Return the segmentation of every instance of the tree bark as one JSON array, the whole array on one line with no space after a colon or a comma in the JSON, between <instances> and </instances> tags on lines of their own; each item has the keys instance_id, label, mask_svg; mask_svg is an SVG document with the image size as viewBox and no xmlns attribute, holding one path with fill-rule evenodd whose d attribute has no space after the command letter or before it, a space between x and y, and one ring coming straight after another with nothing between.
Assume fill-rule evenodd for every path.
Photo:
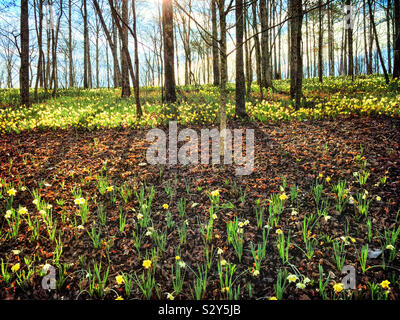
<instances>
[{"instance_id":1,"label":"tree bark","mask_svg":"<svg viewBox=\"0 0 400 320\"><path fill-rule=\"evenodd\" d=\"M170 104L176 102L175 80L174 69L174 44L173 21L173 9L172 0L162 0L162 22L163 30L164 52L164 78L165 96L164 102Z\"/></svg>"},{"instance_id":2,"label":"tree bark","mask_svg":"<svg viewBox=\"0 0 400 320\"><path fill-rule=\"evenodd\" d=\"M128 19L128 0L122 0L122 32L120 33L122 46L121 59L121 66L122 86L121 97L126 98L130 97L131 93L129 74L128 55L127 57L128 45L128 31L127 27Z\"/></svg>"},{"instance_id":3,"label":"tree bark","mask_svg":"<svg viewBox=\"0 0 400 320\"><path fill-rule=\"evenodd\" d=\"M20 77L20 91L21 105L30 106L29 87L29 11L28 0L21 0L21 14L20 21L21 43L21 53L20 60L21 58Z\"/></svg>"},{"instance_id":4,"label":"tree bark","mask_svg":"<svg viewBox=\"0 0 400 320\"><path fill-rule=\"evenodd\" d=\"M303 16L302 4L302 0L289 0L289 16L291 17L290 24L291 41L290 60L290 72L291 76L290 81L290 93L291 99L295 99L295 106L297 110L299 108L302 96L302 77L303 79L302 62L301 48L302 32L301 33Z\"/></svg>"},{"instance_id":5,"label":"tree bark","mask_svg":"<svg viewBox=\"0 0 400 320\"><path fill-rule=\"evenodd\" d=\"M213 69L213 73L214 81L213 82L214 86L219 86L220 82L219 57L218 39L217 18L216 0L211 0L211 4L212 26L212 51Z\"/></svg>"},{"instance_id":6,"label":"tree bark","mask_svg":"<svg viewBox=\"0 0 400 320\"><path fill-rule=\"evenodd\" d=\"M236 112L236 116L240 118L246 118L245 97L245 80L243 58L243 24L243 0L236 0L236 7L235 11L236 17L236 42L237 46L236 51L236 88L235 92Z\"/></svg>"},{"instance_id":7,"label":"tree bark","mask_svg":"<svg viewBox=\"0 0 400 320\"><path fill-rule=\"evenodd\" d=\"M400 76L400 0L394 0L394 26L395 24L394 37L395 41L394 42L394 54L393 73L393 78L399 78Z\"/></svg>"}]
</instances>

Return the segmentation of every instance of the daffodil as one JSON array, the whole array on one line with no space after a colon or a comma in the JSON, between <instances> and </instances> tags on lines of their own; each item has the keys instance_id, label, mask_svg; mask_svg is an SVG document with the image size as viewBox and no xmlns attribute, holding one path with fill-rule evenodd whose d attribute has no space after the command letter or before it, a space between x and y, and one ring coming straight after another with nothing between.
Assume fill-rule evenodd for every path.
<instances>
[{"instance_id":1,"label":"daffodil","mask_svg":"<svg viewBox=\"0 0 400 320\"><path fill-rule=\"evenodd\" d=\"M283 231L280 229L278 229L274 232L279 235L283 234Z\"/></svg>"},{"instance_id":2,"label":"daffodil","mask_svg":"<svg viewBox=\"0 0 400 320\"><path fill-rule=\"evenodd\" d=\"M20 263L18 263L14 264L11 268L12 273L13 272L17 272L20 268Z\"/></svg>"},{"instance_id":3,"label":"daffodil","mask_svg":"<svg viewBox=\"0 0 400 320\"><path fill-rule=\"evenodd\" d=\"M252 273L254 277L256 277L261 273L257 270L254 270Z\"/></svg>"},{"instance_id":4,"label":"daffodil","mask_svg":"<svg viewBox=\"0 0 400 320\"><path fill-rule=\"evenodd\" d=\"M168 210L169 209L169 205L165 203L164 205L163 203L163 209Z\"/></svg>"},{"instance_id":5,"label":"daffodil","mask_svg":"<svg viewBox=\"0 0 400 320\"><path fill-rule=\"evenodd\" d=\"M280 195L279 198L282 202L283 201L287 199L287 195L284 193Z\"/></svg>"},{"instance_id":6,"label":"daffodil","mask_svg":"<svg viewBox=\"0 0 400 320\"><path fill-rule=\"evenodd\" d=\"M268 300L278 300L277 297L269 297Z\"/></svg>"},{"instance_id":7,"label":"daffodil","mask_svg":"<svg viewBox=\"0 0 400 320\"><path fill-rule=\"evenodd\" d=\"M227 262L226 260L222 258L220 261L221 266L225 266Z\"/></svg>"},{"instance_id":8,"label":"daffodil","mask_svg":"<svg viewBox=\"0 0 400 320\"><path fill-rule=\"evenodd\" d=\"M295 282L299 279L298 278L296 275L292 274L291 274L287 276L287 279L290 283Z\"/></svg>"},{"instance_id":9,"label":"daffodil","mask_svg":"<svg viewBox=\"0 0 400 320\"><path fill-rule=\"evenodd\" d=\"M174 300L174 296L170 293L167 293L167 299L170 300Z\"/></svg>"},{"instance_id":10,"label":"daffodil","mask_svg":"<svg viewBox=\"0 0 400 320\"><path fill-rule=\"evenodd\" d=\"M175 260L178 261L182 258L178 255L176 257L175 255Z\"/></svg>"},{"instance_id":11,"label":"daffodil","mask_svg":"<svg viewBox=\"0 0 400 320\"><path fill-rule=\"evenodd\" d=\"M10 188L12 189L7 190L7 194L10 196L15 196L17 192L14 188Z\"/></svg>"},{"instance_id":12,"label":"daffodil","mask_svg":"<svg viewBox=\"0 0 400 320\"><path fill-rule=\"evenodd\" d=\"M108 186L106 189L107 192L112 192L114 189L114 187L112 186Z\"/></svg>"},{"instance_id":13,"label":"daffodil","mask_svg":"<svg viewBox=\"0 0 400 320\"><path fill-rule=\"evenodd\" d=\"M218 197L220 195L220 191L218 190L214 190L216 191L213 191L209 194L213 197Z\"/></svg>"},{"instance_id":14,"label":"daffodil","mask_svg":"<svg viewBox=\"0 0 400 320\"><path fill-rule=\"evenodd\" d=\"M296 284L296 288L301 289L303 289L307 286L302 282L300 282Z\"/></svg>"},{"instance_id":15,"label":"daffodil","mask_svg":"<svg viewBox=\"0 0 400 320\"><path fill-rule=\"evenodd\" d=\"M145 269L149 269L151 267L152 263L152 261L150 260L144 260L142 266L143 264L143 266Z\"/></svg>"},{"instance_id":16,"label":"daffodil","mask_svg":"<svg viewBox=\"0 0 400 320\"><path fill-rule=\"evenodd\" d=\"M10 219L12 215L12 210L7 210L5 216L6 219Z\"/></svg>"},{"instance_id":17,"label":"daffodil","mask_svg":"<svg viewBox=\"0 0 400 320\"><path fill-rule=\"evenodd\" d=\"M19 207L18 213L22 215L24 215L28 213L28 211L26 207L21 207L20 209Z\"/></svg>"},{"instance_id":18,"label":"daffodil","mask_svg":"<svg viewBox=\"0 0 400 320\"><path fill-rule=\"evenodd\" d=\"M390 282L387 280L385 280L380 283L380 284L382 288L386 290L389 289Z\"/></svg>"},{"instance_id":19,"label":"daffodil","mask_svg":"<svg viewBox=\"0 0 400 320\"><path fill-rule=\"evenodd\" d=\"M220 248L217 249L217 254L219 255L223 254L224 251Z\"/></svg>"},{"instance_id":20,"label":"daffodil","mask_svg":"<svg viewBox=\"0 0 400 320\"><path fill-rule=\"evenodd\" d=\"M386 246L386 249L390 250L394 250L396 248L392 245L390 244Z\"/></svg>"},{"instance_id":21,"label":"daffodil","mask_svg":"<svg viewBox=\"0 0 400 320\"><path fill-rule=\"evenodd\" d=\"M339 292L343 291L343 284L341 283L335 283L333 286L333 288L336 294L337 293L341 293Z\"/></svg>"},{"instance_id":22,"label":"daffodil","mask_svg":"<svg viewBox=\"0 0 400 320\"><path fill-rule=\"evenodd\" d=\"M117 275L115 278L118 285L120 285L124 283L124 279L122 275Z\"/></svg>"},{"instance_id":23,"label":"daffodil","mask_svg":"<svg viewBox=\"0 0 400 320\"><path fill-rule=\"evenodd\" d=\"M120 296L119 296L114 300L124 300L124 298Z\"/></svg>"}]
</instances>

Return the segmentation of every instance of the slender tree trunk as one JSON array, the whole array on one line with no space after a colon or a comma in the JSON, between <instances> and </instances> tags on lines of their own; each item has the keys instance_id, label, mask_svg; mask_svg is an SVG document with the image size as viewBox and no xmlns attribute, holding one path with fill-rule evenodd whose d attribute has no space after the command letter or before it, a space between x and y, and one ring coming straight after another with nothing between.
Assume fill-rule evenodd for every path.
<instances>
[{"instance_id":1,"label":"slender tree trunk","mask_svg":"<svg viewBox=\"0 0 400 320\"><path fill-rule=\"evenodd\" d=\"M377 48L378 54L382 69L384 73L385 80L387 84L389 83L389 79L386 67L385 66L381 51L379 43L379 39L377 35L376 25L375 24L371 8L372 8L371 1L372 0L368 0L368 4L370 11L370 18L372 25L373 30Z\"/></svg>"},{"instance_id":2,"label":"slender tree trunk","mask_svg":"<svg viewBox=\"0 0 400 320\"><path fill-rule=\"evenodd\" d=\"M227 95L226 84L228 79L227 64L226 41L226 21L225 4L225 0L218 0L218 6L220 22L220 59L221 65L220 73L221 71L220 88L220 155L224 156L225 152L226 132L226 124L227 120L226 113L226 105Z\"/></svg>"},{"instance_id":3,"label":"slender tree trunk","mask_svg":"<svg viewBox=\"0 0 400 320\"><path fill-rule=\"evenodd\" d=\"M386 18L387 32L387 46L388 64L388 72L390 73L392 69L392 65L391 48L391 21L390 17L391 5L391 0L387 0Z\"/></svg>"},{"instance_id":4,"label":"slender tree trunk","mask_svg":"<svg viewBox=\"0 0 400 320\"><path fill-rule=\"evenodd\" d=\"M319 82L322 83L323 81L323 33L322 20L323 22L322 7L322 0L318 0L319 10L319 31L318 50L318 72Z\"/></svg>"},{"instance_id":5,"label":"slender tree trunk","mask_svg":"<svg viewBox=\"0 0 400 320\"><path fill-rule=\"evenodd\" d=\"M394 26L395 24L394 31L394 54L393 73L393 78L399 78L400 76L400 0L394 0Z\"/></svg>"},{"instance_id":6,"label":"slender tree trunk","mask_svg":"<svg viewBox=\"0 0 400 320\"><path fill-rule=\"evenodd\" d=\"M89 42L88 35L88 27L87 8L87 0L83 0L83 17L84 27L83 25L84 31L84 76L83 80L85 89L89 88L88 69L88 40Z\"/></svg>"},{"instance_id":7,"label":"slender tree trunk","mask_svg":"<svg viewBox=\"0 0 400 320\"><path fill-rule=\"evenodd\" d=\"M216 0L211 0L212 30L212 48L213 70L213 76L214 78L213 83L215 86L219 86L220 82L219 60L218 36L217 21L217 17Z\"/></svg>"},{"instance_id":8,"label":"slender tree trunk","mask_svg":"<svg viewBox=\"0 0 400 320\"><path fill-rule=\"evenodd\" d=\"M93 0L93 3L97 14L99 18L108 43L110 47L113 58L113 62L114 72L113 76L114 84L114 88L118 87L119 85L119 80L121 77L121 73L118 60L117 47L117 38L116 36L117 32L117 28L116 23L113 23L112 32L112 37L106 25L101 11L97 0ZM115 21L113 15L112 17L113 21Z\"/></svg>"},{"instance_id":9,"label":"slender tree trunk","mask_svg":"<svg viewBox=\"0 0 400 320\"><path fill-rule=\"evenodd\" d=\"M69 0L68 7L69 8L68 15L68 31L69 35L68 42L68 50L69 70L69 87L74 87L75 83L74 78L73 56L72 39L72 0Z\"/></svg>"},{"instance_id":10,"label":"slender tree trunk","mask_svg":"<svg viewBox=\"0 0 400 320\"><path fill-rule=\"evenodd\" d=\"M172 0L163 0L162 5L162 21L163 31L164 53L164 76L165 98L165 102L169 104L176 102L175 79L174 70L174 44L173 21L173 9Z\"/></svg>"},{"instance_id":11,"label":"slender tree trunk","mask_svg":"<svg viewBox=\"0 0 400 320\"><path fill-rule=\"evenodd\" d=\"M121 62L122 68L121 66L122 86L121 97L126 98L130 97L131 93L129 73L129 69L127 52L128 48L128 31L127 27L128 19L128 0L122 0L122 16L121 14L122 22L122 32L120 33L121 39L122 48L121 57Z\"/></svg>"},{"instance_id":12,"label":"slender tree trunk","mask_svg":"<svg viewBox=\"0 0 400 320\"><path fill-rule=\"evenodd\" d=\"M252 9L253 23L252 21L253 27L253 33L255 34L254 39L255 52L256 62L256 72L257 82L260 90L261 98L262 100L263 98L262 82L261 61L261 55L260 42L258 33L257 22L257 8L256 3L254 0L252 3Z\"/></svg>"},{"instance_id":13,"label":"slender tree trunk","mask_svg":"<svg viewBox=\"0 0 400 320\"><path fill-rule=\"evenodd\" d=\"M236 88L235 92L236 110L236 116L243 119L246 115L245 100L245 79L243 59L243 28L244 24L243 13L243 0L236 0L236 6L235 10L236 16L236 42L237 46L236 51Z\"/></svg>"},{"instance_id":14,"label":"slender tree trunk","mask_svg":"<svg viewBox=\"0 0 400 320\"><path fill-rule=\"evenodd\" d=\"M21 16L20 21L21 43L21 52L20 83L20 91L21 105L30 106L29 87L29 11L28 0L21 0Z\"/></svg>"},{"instance_id":15,"label":"slender tree trunk","mask_svg":"<svg viewBox=\"0 0 400 320\"><path fill-rule=\"evenodd\" d=\"M347 30L348 50L348 68L347 75L352 77L352 80L354 80L354 67L353 48L353 29L351 25L349 23L347 26ZM346 5L350 7L351 0L346 0ZM351 10L349 8L348 13L349 14L353 14Z\"/></svg>"},{"instance_id":16,"label":"slender tree trunk","mask_svg":"<svg viewBox=\"0 0 400 320\"><path fill-rule=\"evenodd\" d=\"M334 62L335 64L334 57L334 44L333 23L332 4L328 3L328 18L327 16L328 22L328 46L329 66L329 76L334 76L335 74L335 69Z\"/></svg>"},{"instance_id":17,"label":"slender tree trunk","mask_svg":"<svg viewBox=\"0 0 400 320\"><path fill-rule=\"evenodd\" d=\"M38 2L34 1L35 4L38 3L38 9L37 7L38 15L38 26L37 30L38 46L39 55L38 62L36 79L34 93L34 97L35 101L38 101L38 86L43 83L42 77L43 75L42 71L43 67L43 50L42 46L43 24L43 0L39 0ZM35 13L35 21L36 19L36 11ZM35 12L36 10L36 4L35 6Z\"/></svg>"},{"instance_id":18,"label":"slender tree trunk","mask_svg":"<svg viewBox=\"0 0 400 320\"><path fill-rule=\"evenodd\" d=\"M135 73L135 79L133 79L134 84L134 93L136 104L136 113L139 118L142 116L142 110L140 100L140 96L139 75L139 61L138 50L137 29L136 13L135 2L137 0L132 0L133 25L133 32L135 55L134 53Z\"/></svg>"}]
</instances>

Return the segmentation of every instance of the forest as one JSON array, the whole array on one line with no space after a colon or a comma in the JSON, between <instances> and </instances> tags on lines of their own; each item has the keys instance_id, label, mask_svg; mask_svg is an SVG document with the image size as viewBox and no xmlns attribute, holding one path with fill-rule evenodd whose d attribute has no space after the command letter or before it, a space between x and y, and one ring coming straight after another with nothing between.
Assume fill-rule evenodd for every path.
<instances>
[{"instance_id":1,"label":"forest","mask_svg":"<svg viewBox=\"0 0 400 320\"><path fill-rule=\"evenodd\" d=\"M0 0L0 300L256 300L400 300L400 0Z\"/></svg>"}]
</instances>

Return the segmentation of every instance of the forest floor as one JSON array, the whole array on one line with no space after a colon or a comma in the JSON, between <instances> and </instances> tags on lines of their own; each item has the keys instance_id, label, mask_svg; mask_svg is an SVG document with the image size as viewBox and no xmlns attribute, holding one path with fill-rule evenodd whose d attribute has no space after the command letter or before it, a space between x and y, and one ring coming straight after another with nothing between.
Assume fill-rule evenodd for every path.
<instances>
[{"instance_id":1,"label":"forest floor","mask_svg":"<svg viewBox=\"0 0 400 320\"><path fill-rule=\"evenodd\" d=\"M230 121L229 128L255 128L255 160L253 173L246 176L235 176L235 165L174 165L154 166L146 163L146 129L120 128L86 130L77 128L12 132L0 136L0 299L122 299L137 298L167 299L400 299L400 247L398 237L400 233L400 120L385 116L371 117L350 115L334 119L250 122L242 123ZM341 283L343 266L353 266L356 274L355 289L346 289ZM51 265L56 268L56 290L43 290L42 281ZM189 126L200 133L201 125Z\"/></svg>"}]
</instances>

